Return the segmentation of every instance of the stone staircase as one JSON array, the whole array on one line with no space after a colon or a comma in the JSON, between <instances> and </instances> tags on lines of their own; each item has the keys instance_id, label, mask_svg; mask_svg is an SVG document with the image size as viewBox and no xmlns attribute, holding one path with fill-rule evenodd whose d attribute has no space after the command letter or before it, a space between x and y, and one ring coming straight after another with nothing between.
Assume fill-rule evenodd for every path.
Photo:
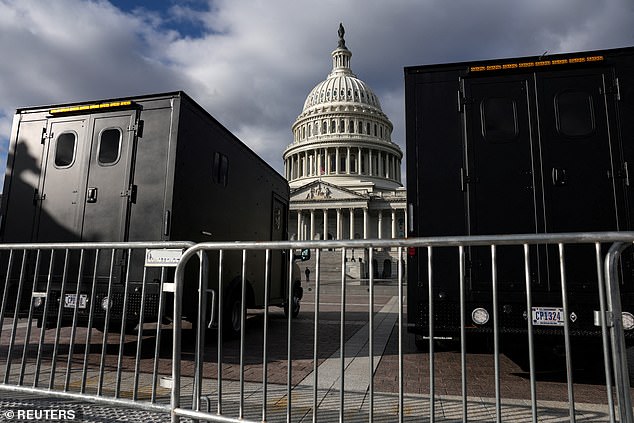
<instances>
[{"instance_id":1,"label":"stone staircase","mask_svg":"<svg viewBox=\"0 0 634 423\"><path fill-rule=\"evenodd\" d=\"M341 250L322 250L320 254L320 279L322 284L340 284L341 280ZM315 282L316 274L316 250L311 250L311 259L299 264L302 272L303 283L306 279L305 271L307 267L310 271L309 280L310 284Z\"/></svg>"},{"instance_id":2,"label":"stone staircase","mask_svg":"<svg viewBox=\"0 0 634 423\"><path fill-rule=\"evenodd\" d=\"M341 250L337 249L335 250L321 250L320 257L320 279L321 285L324 289L338 291L341 285L341 269L342 265ZM358 286L361 291L366 291L368 284L368 264L366 263L363 250L357 250L353 252L349 250L347 253L347 258L346 285L352 288ZM375 287L383 286L388 287L397 287L397 264L387 251L378 251L373 253L378 265L378 272L375 271ZM304 262L298 262L302 276L302 283L304 287L313 287L315 282L316 274L316 250L311 250L311 259ZM385 258L392 261L391 277L386 279L382 278ZM305 271L307 267L310 271L308 285L306 281ZM363 260L359 261L360 256Z\"/></svg>"}]
</instances>

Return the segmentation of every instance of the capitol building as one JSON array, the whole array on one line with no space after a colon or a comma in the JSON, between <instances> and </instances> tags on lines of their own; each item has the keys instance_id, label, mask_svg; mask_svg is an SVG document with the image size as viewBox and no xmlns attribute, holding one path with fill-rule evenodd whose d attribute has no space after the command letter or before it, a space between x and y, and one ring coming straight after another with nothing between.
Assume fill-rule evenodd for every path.
<instances>
[{"instance_id":1,"label":"capitol building","mask_svg":"<svg viewBox=\"0 0 634 423\"><path fill-rule=\"evenodd\" d=\"M401 181L402 150L391 139L393 125L383 111L378 98L366 83L358 78L351 70L351 52L345 45L343 26L339 25L339 45L332 53L332 70L324 81L317 84L308 94L301 112L292 127L293 141L283 153L285 172L291 191L289 226L289 238L299 240L334 239L404 238L406 231L406 193Z\"/></svg>"}]
</instances>

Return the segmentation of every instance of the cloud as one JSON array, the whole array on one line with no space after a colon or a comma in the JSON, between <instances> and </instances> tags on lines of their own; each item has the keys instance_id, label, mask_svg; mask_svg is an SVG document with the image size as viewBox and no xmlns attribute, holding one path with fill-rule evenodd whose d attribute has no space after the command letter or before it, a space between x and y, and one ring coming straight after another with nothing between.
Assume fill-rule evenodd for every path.
<instances>
[{"instance_id":1,"label":"cloud","mask_svg":"<svg viewBox=\"0 0 634 423\"><path fill-rule=\"evenodd\" d=\"M365 0L305 2L277 0L267 2L218 0L173 3L163 10L153 1L121 9L106 1L58 0L49 3L35 0L0 0L0 49L5 57L0 63L0 144L6 149L11 117L16 107L109 98L183 89L282 174L282 152L292 139L290 127L300 112L309 90L326 77L331 68L330 52L336 47L338 22L345 24L347 45L353 53L352 70L374 90L395 126L393 140L404 146L403 66L516 56L619 47L634 44L634 4L629 0L536 0L529 2L498 0L427 0L369 1Z\"/></svg>"}]
</instances>

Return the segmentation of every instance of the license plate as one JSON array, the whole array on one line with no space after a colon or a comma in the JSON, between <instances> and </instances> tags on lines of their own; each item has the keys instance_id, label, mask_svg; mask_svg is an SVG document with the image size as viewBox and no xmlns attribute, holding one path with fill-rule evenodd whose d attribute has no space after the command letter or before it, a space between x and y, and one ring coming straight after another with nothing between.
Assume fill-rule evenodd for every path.
<instances>
[{"instance_id":1,"label":"license plate","mask_svg":"<svg viewBox=\"0 0 634 423\"><path fill-rule=\"evenodd\" d=\"M553 307L532 307L532 321L533 325L546 326L564 326L564 315L563 308Z\"/></svg>"},{"instance_id":2,"label":"license plate","mask_svg":"<svg viewBox=\"0 0 634 423\"><path fill-rule=\"evenodd\" d=\"M64 307L67 308L75 308L76 302L76 294L66 294L64 297ZM79 297L78 308L83 309L87 308L87 295L84 294L80 294Z\"/></svg>"}]
</instances>

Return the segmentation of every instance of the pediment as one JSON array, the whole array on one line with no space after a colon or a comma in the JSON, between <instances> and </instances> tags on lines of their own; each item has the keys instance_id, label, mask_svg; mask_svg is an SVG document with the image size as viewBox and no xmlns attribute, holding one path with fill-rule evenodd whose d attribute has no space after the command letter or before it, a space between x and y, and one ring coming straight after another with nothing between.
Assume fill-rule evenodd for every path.
<instances>
[{"instance_id":1,"label":"pediment","mask_svg":"<svg viewBox=\"0 0 634 423\"><path fill-rule=\"evenodd\" d=\"M355 192L323 181L314 181L292 191L290 196L291 198L291 202L298 202L317 201L321 202L325 201L358 200L367 200L367 196Z\"/></svg>"}]
</instances>

